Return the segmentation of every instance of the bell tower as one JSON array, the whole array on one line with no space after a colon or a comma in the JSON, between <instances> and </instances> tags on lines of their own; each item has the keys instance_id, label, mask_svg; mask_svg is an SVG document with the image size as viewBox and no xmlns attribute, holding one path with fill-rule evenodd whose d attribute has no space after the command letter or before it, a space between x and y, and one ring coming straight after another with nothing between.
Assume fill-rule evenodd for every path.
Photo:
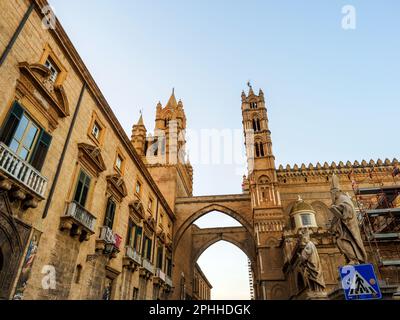
<instances>
[{"instance_id":1,"label":"bell tower","mask_svg":"<svg viewBox=\"0 0 400 320\"><path fill-rule=\"evenodd\" d=\"M277 294L273 292L277 287L282 292L286 292L286 285L284 276L282 271L283 265L282 243L283 233L285 222L276 172L275 159L272 148L271 130L269 130L268 115L263 91L260 89L257 96L254 92L252 86L248 82L249 90L247 95L243 90L242 95L242 113L246 152L248 167L248 174L247 178L249 191L251 199L251 206L254 222L254 231L257 244L258 271L259 277L257 285L260 291L258 295L266 300Z\"/></svg>"},{"instance_id":2,"label":"bell tower","mask_svg":"<svg viewBox=\"0 0 400 320\"><path fill-rule=\"evenodd\" d=\"M193 185L193 169L187 156L185 148L186 140L185 136L186 124L186 117L182 100L177 101L175 95L174 89L165 107L159 101L156 107L155 127L153 134L148 134L144 126L142 116L137 124L133 126L132 139L132 143L136 150L142 157L144 163L166 199L172 210L174 210L175 204L175 199L179 197L188 197L192 195Z\"/></svg>"}]
</instances>

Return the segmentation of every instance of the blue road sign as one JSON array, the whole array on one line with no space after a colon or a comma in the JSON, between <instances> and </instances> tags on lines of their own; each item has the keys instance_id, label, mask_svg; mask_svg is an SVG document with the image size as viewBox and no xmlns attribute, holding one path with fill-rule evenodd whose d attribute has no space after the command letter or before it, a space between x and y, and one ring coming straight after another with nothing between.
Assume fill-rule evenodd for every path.
<instances>
[{"instance_id":1,"label":"blue road sign","mask_svg":"<svg viewBox=\"0 0 400 320\"><path fill-rule=\"evenodd\" d=\"M339 271L343 288L345 293L346 300L362 300L381 299L382 295L380 290L378 281L374 271L374 268L372 264L364 264L360 265L350 265L344 266L339 268Z\"/></svg>"}]
</instances>

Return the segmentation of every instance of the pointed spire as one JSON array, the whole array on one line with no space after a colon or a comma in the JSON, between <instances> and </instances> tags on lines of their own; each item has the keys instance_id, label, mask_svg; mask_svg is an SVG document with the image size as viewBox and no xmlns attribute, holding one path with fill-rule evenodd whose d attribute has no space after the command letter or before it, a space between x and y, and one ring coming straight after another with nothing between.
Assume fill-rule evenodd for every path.
<instances>
[{"instance_id":1,"label":"pointed spire","mask_svg":"<svg viewBox=\"0 0 400 320\"><path fill-rule=\"evenodd\" d=\"M142 111L140 111L140 117L138 121L137 126L144 126L143 115L142 116Z\"/></svg>"},{"instance_id":2,"label":"pointed spire","mask_svg":"<svg viewBox=\"0 0 400 320\"><path fill-rule=\"evenodd\" d=\"M177 102L175 96L175 89L173 88L171 96L166 106L166 108L176 108L177 106Z\"/></svg>"}]
</instances>

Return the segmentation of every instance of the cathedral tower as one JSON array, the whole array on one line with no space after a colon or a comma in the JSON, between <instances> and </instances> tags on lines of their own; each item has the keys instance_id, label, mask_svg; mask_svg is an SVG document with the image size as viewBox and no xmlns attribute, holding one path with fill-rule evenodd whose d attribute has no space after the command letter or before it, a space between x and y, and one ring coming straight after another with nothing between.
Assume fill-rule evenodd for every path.
<instances>
[{"instance_id":1,"label":"cathedral tower","mask_svg":"<svg viewBox=\"0 0 400 320\"><path fill-rule=\"evenodd\" d=\"M183 104L181 100L177 101L174 90L164 108L159 101L156 107L156 113L154 133L146 135L147 132L144 126L142 116L137 124L133 126L132 142L137 152L140 154L150 173L167 200L173 210L175 206L175 199L179 197L187 197L192 195L193 183L193 169L186 155L185 147L186 141L185 137L186 123L186 118Z\"/></svg>"},{"instance_id":2,"label":"cathedral tower","mask_svg":"<svg viewBox=\"0 0 400 320\"><path fill-rule=\"evenodd\" d=\"M255 94L250 84L248 94L242 91L242 115L248 166L247 188L251 198L251 207L254 220L254 231L257 244L258 274L258 279L256 279L256 286L261 291L257 294L265 299L275 295L274 288L283 288L286 281L282 272L283 262L283 257L281 248L282 244L283 230L285 222L276 172L275 159L272 149L271 131L269 130L267 110L263 91L260 89L258 95Z\"/></svg>"}]
</instances>

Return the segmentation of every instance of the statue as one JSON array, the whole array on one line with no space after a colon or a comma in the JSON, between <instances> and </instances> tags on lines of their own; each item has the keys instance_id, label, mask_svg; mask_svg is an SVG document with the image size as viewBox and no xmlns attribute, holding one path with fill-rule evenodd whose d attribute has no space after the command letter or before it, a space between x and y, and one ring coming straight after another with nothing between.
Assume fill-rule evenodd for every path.
<instances>
[{"instance_id":1,"label":"statue","mask_svg":"<svg viewBox=\"0 0 400 320\"><path fill-rule=\"evenodd\" d=\"M330 209L334 216L331 225L331 230L335 235L338 248L345 257L347 263L353 265L365 263L367 259L367 255L363 243L361 236L356 213L354 205L349 195L342 192L340 188L339 179L336 175L333 175L331 192L333 204Z\"/></svg>"},{"instance_id":2,"label":"statue","mask_svg":"<svg viewBox=\"0 0 400 320\"><path fill-rule=\"evenodd\" d=\"M305 280L306 284L311 291L316 292L323 292L325 288L325 282L323 276L322 268L318 252L315 244L311 241L310 236L310 232L308 229L302 230L301 244L306 245L299 256L300 260L300 264L303 269L303 276Z\"/></svg>"}]
</instances>

